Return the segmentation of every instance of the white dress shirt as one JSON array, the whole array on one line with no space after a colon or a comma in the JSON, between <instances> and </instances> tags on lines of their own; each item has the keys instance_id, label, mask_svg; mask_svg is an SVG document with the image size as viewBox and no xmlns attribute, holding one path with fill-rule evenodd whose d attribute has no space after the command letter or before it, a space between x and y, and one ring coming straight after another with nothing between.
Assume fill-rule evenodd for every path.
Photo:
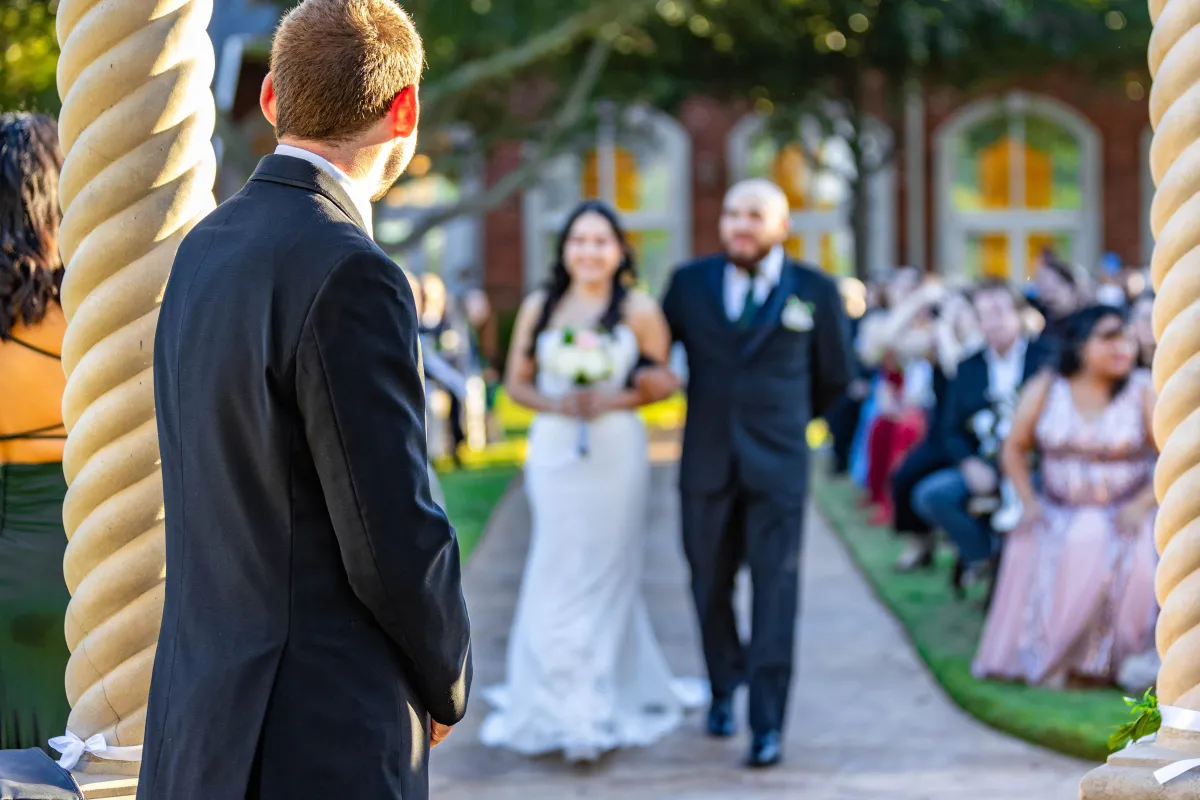
<instances>
[{"instance_id":1,"label":"white dress shirt","mask_svg":"<svg viewBox=\"0 0 1200 800\"><path fill-rule=\"evenodd\" d=\"M995 399L1015 399L1022 382L1026 354L1029 340L1020 337L1014 343L1003 357L990 347L983 352L988 369L988 395Z\"/></svg>"},{"instance_id":2,"label":"white dress shirt","mask_svg":"<svg viewBox=\"0 0 1200 800\"><path fill-rule=\"evenodd\" d=\"M275 154L297 158L310 162L333 177L350 198L362 219L367 233L373 237L373 213L371 199L372 192L362 186L337 166L320 156L308 150L280 143L275 150Z\"/></svg>"},{"instance_id":3,"label":"white dress shirt","mask_svg":"<svg viewBox=\"0 0 1200 800\"><path fill-rule=\"evenodd\" d=\"M724 296L726 312L730 320L736 321L741 318L748 291L753 290L756 302L760 306L764 303L772 290L779 283L785 260L784 249L780 246L775 246L759 263L753 277L746 271L731 264L726 264L724 284Z\"/></svg>"}]
</instances>

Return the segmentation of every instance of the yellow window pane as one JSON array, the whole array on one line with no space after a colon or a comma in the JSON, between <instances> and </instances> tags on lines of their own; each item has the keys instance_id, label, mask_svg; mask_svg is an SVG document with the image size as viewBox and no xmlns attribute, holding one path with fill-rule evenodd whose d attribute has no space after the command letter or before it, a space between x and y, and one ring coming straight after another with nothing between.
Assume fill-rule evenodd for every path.
<instances>
[{"instance_id":1,"label":"yellow window pane","mask_svg":"<svg viewBox=\"0 0 1200 800\"><path fill-rule=\"evenodd\" d=\"M827 232L821 235L819 243L819 264L823 270L833 273L839 273L839 268L833 235Z\"/></svg>"},{"instance_id":2,"label":"yellow window pane","mask_svg":"<svg viewBox=\"0 0 1200 800\"><path fill-rule=\"evenodd\" d=\"M1050 154L1030 146L1025 147L1025 177L1026 207L1033 209L1050 209L1053 205L1053 166Z\"/></svg>"},{"instance_id":3,"label":"yellow window pane","mask_svg":"<svg viewBox=\"0 0 1200 800\"><path fill-rule=\"evenodd\" d=\"M1010 139L1004 137L992 145L981 150L978 158L979 180L984 208L991 209L1009 208L1011 195L1010 182Z\"/></svg>"},{"instance_id":4,"label":"yellow window pane","mask_svg":"<svg viewBox=\"0 0 1200 800\"><path fill-rule=\"evenodd\" d=\"M1009 237L1003 233L969 234L966 244L966 262L962 267L964 275L971 278L983 278L1008 279L1010 274L1009 253Z\"/></svg>"},{"instance_id":5,"label":"yellow window pane","mask_svg":"<svg viewBox=\"0 0 1200 800\"><path fill-rule=\"evenodd\" d=\"M784 245L786 253L795 260L802 260L804 256L804 237L793 234L785 241Z\"/></svg>"},{"instance_id":6,"label":"yellow window pane","mask_svg":"<svg viewBox=\"0 0 1200 800\"><path fill-rule=\"evenodd\" d=\"M598 151L594 148L585 155L581 183L582 196L586 198L600 198L613 203L619 211L634 211L639 209L641 192L637 160L633 153L623 148L618 148L614 150L615 168L616 198L603 197L601 190Z\"/></svg>"},{"instance_id":7,"label":"yellow window pane","mask_svg":"<svg viewBox=\"0 0 1200 800\"><path fill-rule=\"evenodd\" d=\"M795 145L790 145L781 149L776 156L772 165L771 179L786 192L792 210L798 210L805 208L807 204L807 193L806 189L809 179L809 168L801 148Z\"/></svg>"},{"instance_id":8,"label":"yellow window pane","mask_svg":"<svg viewBox=\"0 0 1200 800\"><path fill-rule=\"evenodd\" d=\"M1032 278L1034 267L1042 251L1048 248L1061 257L1069 257L1072 251L1073 237L1069 233L1031 232L1027 240L1026 265L1025 269L1026 277Z\"/></svg>"}]
</instances>

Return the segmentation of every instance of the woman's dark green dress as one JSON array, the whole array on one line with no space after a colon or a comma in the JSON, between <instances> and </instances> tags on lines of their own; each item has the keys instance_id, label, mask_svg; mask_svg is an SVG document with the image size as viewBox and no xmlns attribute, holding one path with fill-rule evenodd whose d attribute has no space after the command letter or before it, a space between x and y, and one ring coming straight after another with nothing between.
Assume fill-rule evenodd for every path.
<instances>
[{"instance_id":1,"label":"woman's dark green dress","mask_svg":"<svg viewBox=\"0 0 1200 800\"><path fill-rule=\"evenodd\" d=\"M69 654L64 637L63 621L69 597L63 578L63 558L66 542L62 518L62 505L66 490L61 463L0 465L0 749L38 747L47 748L47 739L65 732L69 708L64 689L64 673Z\"/></svg>"},{"instance_id":2,"label":"woman's dark green dress","mask_svg":"<svg viewBox=\"0 0 1200 800\"><path fill-rule=\"evenodd\" d=\"M61 462L33 464L0 464L0 749L40 747L48 750L48 739L65 733L69 711L64 685L65 670L69 656L63 625L69 595L63 578L63 559L67 543L61 510L67 489ZM0 441L67 438L62 423L45 428L0 436ZM9 341L57 361L59 356L10 336Z\"/></svg>"}]
</instances>

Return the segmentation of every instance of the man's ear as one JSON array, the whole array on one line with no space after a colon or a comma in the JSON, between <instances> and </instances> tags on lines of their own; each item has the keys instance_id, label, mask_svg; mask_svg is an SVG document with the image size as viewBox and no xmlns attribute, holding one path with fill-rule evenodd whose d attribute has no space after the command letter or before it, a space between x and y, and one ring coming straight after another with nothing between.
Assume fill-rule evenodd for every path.
<instances>
[{"instance_id":1,"label":"man's ear","mask_svg":"<svg viewBox=\"0 0 1200 800\"><path fill-rule=\"evenodd\" d=\"M389 127L389 134L392 139L403 139L411 137L418 127L420 110L418 86L412 85L403 89L394 99L388 113Z\"/></svg>"},{"instance_id":2,"label":"man's ear","mask_svg":"<svg viewBox=\"0 0 1200 800\"><path fill-rule=\"evenodd\" d=\"M277 125L277 105L272 73L268 72L263 82L260 92L260 107L264 116L273 127Z\"/></svg>"}]
</instances>

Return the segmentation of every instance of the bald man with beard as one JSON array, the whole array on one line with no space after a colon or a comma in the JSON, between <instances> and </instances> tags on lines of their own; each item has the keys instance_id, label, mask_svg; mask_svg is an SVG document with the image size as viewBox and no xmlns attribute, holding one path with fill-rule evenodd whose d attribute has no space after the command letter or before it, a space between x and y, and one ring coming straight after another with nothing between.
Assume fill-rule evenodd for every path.
<instances>
[{"instance_id":1,"label":"bald man with beard","mask_svg":"<svg viewBox=\"0 0 1200 800\"><path fill-rule=\"evenodd\" d=\"M828 410L853 377L848 324L835 282L818 270L792 261L784 252L790 217L787 197L776 185L755 179L732 187L725 199L719 228L725 252L679 267L662 303L675 341L683 345L688 357L688 410L680 474L683 538L713 697L707 732L720 738L734 735L733 694L743 681L749 685L750 767L778 764L782 755L782 732L792 671L799 588L799 561L809 468L806 433L810 421ZM749 643L740 640L732 603L735 576L743 562L749 565L753 591L753 633Z\"/></svg>"}]
</instances>

